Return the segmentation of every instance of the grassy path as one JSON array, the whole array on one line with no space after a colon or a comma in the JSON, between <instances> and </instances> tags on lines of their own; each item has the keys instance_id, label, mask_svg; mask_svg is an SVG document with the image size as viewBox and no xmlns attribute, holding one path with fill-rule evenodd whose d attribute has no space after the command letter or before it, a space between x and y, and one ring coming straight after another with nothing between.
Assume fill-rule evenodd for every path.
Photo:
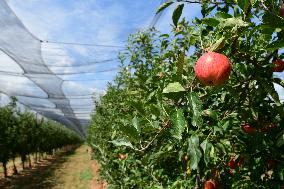
<instances>
[{"instance_id":1,"label":"grassy path","mask_svg":"<svg viewBox=\"0 0 284 189\"><path fill-rule=\"evenodd\" d=\"M95 161L91 161L90 149L88 146L84 145L74 151L74 152L63 154L59 156L42 161L40 164L30 169L23 170L19 175L15 175L7 179L0 179L0 188L7 189L69 189L104 189L106 188L105 184L101 183L97 183L96 180L98 177L98 166Z\"/></svg>"}]
</instances>

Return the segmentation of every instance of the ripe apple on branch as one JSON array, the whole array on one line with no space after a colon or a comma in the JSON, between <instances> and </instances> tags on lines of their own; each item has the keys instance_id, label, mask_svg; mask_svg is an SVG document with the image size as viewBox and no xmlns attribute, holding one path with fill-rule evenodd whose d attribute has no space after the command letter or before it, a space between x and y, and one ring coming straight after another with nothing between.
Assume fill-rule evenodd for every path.
<instances>
[{"instance_id":1,"label":"ripe apple on branch","mask_svg":"<svg viewBox=\"0 0 284 189\"><path fill-rule=\"evenodd\" d=\"M227 81L230 75L231 67L231 63L229 59L224 55L219 53L213 52L208 52L204 54L197 60L197 61L194 68L196 76L204 85L214 86L218 86L221 85Z\"/></svg>"}]
</instances>

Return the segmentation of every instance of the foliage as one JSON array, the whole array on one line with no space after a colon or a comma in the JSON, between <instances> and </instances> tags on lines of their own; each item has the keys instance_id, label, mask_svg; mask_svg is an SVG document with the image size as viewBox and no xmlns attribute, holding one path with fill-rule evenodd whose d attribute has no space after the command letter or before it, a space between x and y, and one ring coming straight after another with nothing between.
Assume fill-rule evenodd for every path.
<instances>
[{"instance_id":1,"label":"foliage","mask_svg":"<svg viewBox=\"0 0 284 189\"><path fill-rule=\"evenodd\" d=\"M88 132L88 140L94 151L94 158L98 160L101 165L101 172L102 178L106 179L110 188L201 188L206 180L212 179L218 182L219 188L279 188L284 185L284 120L284 106L275 90L274 84L278 84L284 87L284 82L272 73L273 59L284 59L283 55L279 49L283 47L284 19L278 15L278 2L273 0L252 0L202 1L202 12L203 18L195 18L191 23L181 18L183 7L194 1L179 1L173 16L173 33L159 35L158 31L152 30L138 33L130 36L126 53L120 55L122 66L121 72L117 76L115 84L108 86L107 92L96 105L96 112L92 119L91 125ZM194 65L197 59L207 51L214 51L226 55L232 63L232 72L228 81L220 87L210 87L202 85L195 77L194 70ZM256 134L248 134L242 130L241 124L248 124L257 130ZM238 166L232 170L227 164L233 156ZM174 1L170 1L160 7L159 11L172 5ZM118 158L119 153L127 154L127 158L123 161Z\"/></svg>"}]
</instances>

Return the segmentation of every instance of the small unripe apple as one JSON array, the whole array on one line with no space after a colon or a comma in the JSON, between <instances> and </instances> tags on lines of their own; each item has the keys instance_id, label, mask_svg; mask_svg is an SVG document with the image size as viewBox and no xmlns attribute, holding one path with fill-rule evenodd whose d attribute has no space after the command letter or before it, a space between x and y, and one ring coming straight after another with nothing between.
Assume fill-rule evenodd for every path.
<instances>
[{"instance_id":1,"label":"small unripe apple","mask_svg":"<svg viewBox=\"0 0 284 189\"><path fill-rule=\"evenodd\" d=\"M184 161L188 161L189 159L188 155L186 155L188 154L184 155L184 159L183 157Z\"/></svg>"},{"instance_id":2,"label":"small unripe apple","mask_svg":"<svg viewBox=\"0 0 284 189\"><path fill-rule=\"evenodd\" d=\"M256 129L252 127L248 124L243 124L241 127L244 132L248 134L252 135L256 133Z\"/></svg>"},{"instance_id":3,"label":"small unripe apple","mask_svg":"<svg viewBox=\"0 0 284 189\"><path fill-rule=\"evenodd\" d=\"M208 109L204 110L203 113L207 116L212 117L210 116L214 116L214 114L212 110Z\"/></svg>"},{"instance_id":4,"label":"small unripe apple","mask_svg":"<svg viewBox=\"0 0 284 189\"><path fill-rule=\"evenodd\" d=\"M177 26L175 30L175 32L178 32L182 31L182 26Z\"/></svg>"},{"instance_id":5,"label":"small unripe apple","mask_svg":"<svg viewBox=\"0 0 284 189\"><path fill-rule=\"evenodd\" d=\"M205 85L218 86L222 84L226 81L228 80L230 74L231 68L231 64L229 59L224 55L219 53L212 52L208 52L204 54L197 60L197 61L194 68L196 77Z\"/></svg>"},{"instance_id":6,"label":"small unripe apple","mask_svg":"<svg viewBox=\"0 0 284 189\"><path fill-rule=\"evenodd\" d=\"M163 78L164 77L164 73L162 72L159 73L159 78Z\"/></svg>"},{"instance_id":7,"label":"small unripe apple","mask_svg":"<svg viewBox=\"0 0 284 189\"><path fill-rule=\"evenodd\" d=\"M118 156L120 160L125 160L127 156L126 155L126 154L121 153L120 152Z\"/></svg>"},{"instance_id":8,"label":"small unripe apple","mask_svg":"<svg viewBox=\"0 0 284 189\"><path fill-rule=\"evenodd\" d=\"M275 72L283 72L284 70L284 61L279 59L278 59L274 61L273 64L272 71Z\"/></svg>"},{"instance_id":9,"label":"small unripe apple","mask_svg":"<svg viewBox=\"0 0 284 189\"><path fill-rule=\"evenodd\" d=\"M206 181L204 184L204 189L217 189L217 185L215 181L210 179L211 180Z\"/></svg>"}]
</instances>

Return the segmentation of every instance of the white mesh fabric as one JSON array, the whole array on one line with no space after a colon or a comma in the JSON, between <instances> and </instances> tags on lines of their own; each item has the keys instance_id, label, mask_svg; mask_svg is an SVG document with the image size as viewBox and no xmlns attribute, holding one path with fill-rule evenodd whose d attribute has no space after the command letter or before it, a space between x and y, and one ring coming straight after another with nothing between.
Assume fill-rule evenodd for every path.
<instances>
[{"instance_id":1,"label":"white mesh fabric","mask_svg":"<svg viewBox=\"0 0 284 189\"><path fill-rule=\"evenodd\" d=\"M68 127L74 129L82 135L84 134L80 122L76 118L70 105L69 101L65 96L62 90L62 86L63 80L54 74L45 64L42 57L41 50L41 41L31 34L25 27L13 12L7 4L6 1L0 1L0 50L6 54L17 63L23 70L25 75L46 93L50 99L50 101L54 103L57 108L62 111L64 115L68 115L68 118L58 114L54 114L49 111L42 111L43 115L47 117L52 117L52 119L59 121L64 124ZM62 99L52 99L56 96L64 97ZM11 95L7 91L6 94Z\"/></svg>"}]
</instances>

